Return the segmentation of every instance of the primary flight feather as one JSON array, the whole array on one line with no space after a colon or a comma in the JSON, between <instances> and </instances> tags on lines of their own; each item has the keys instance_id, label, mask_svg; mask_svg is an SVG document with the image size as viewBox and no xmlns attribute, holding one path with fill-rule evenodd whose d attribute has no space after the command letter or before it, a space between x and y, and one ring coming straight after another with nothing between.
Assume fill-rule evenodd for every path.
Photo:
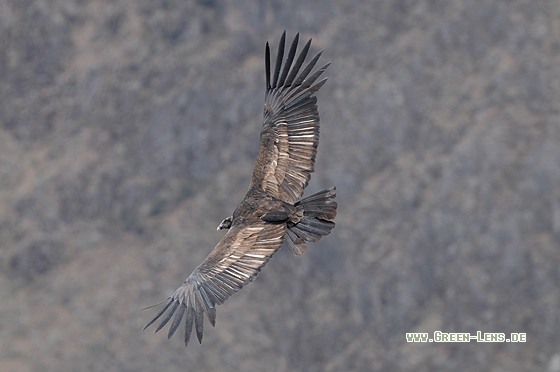
<instances>
[{"instance_id":1,"label":"primary flight feather","mask_svg":"<svg viewBox=\"0 0 560 372\"><path fill-rule=\"evenodd\" d=\"M162 318L154 333L160 330L171 320L167 338L172 337L185 317L185 346L189 341L193 328L200 343L203 335L203 313L215 326L216 306L222 304L232 295L244 286L254 280L261 269L285 242L295 256L307 250L306 242L317 242L334 228L337 205L335 187L327 189L300 200L313 172L319 137L319 118L315 94L328 79L316 81L329 65L323 66L310 75L322 52L318 53L302 68L312 41L307 42L294 63L300 34L295 36L284 63L285 31L280 39L274 72L271 79L270 48L267 42L265 50L266 91L264 107L264 121L260 136L260 146L249 190L232 215L224 220L217 228L229 230L208 256L169 298L163 308L143 329Z\"/></svg>"}]
</instances>

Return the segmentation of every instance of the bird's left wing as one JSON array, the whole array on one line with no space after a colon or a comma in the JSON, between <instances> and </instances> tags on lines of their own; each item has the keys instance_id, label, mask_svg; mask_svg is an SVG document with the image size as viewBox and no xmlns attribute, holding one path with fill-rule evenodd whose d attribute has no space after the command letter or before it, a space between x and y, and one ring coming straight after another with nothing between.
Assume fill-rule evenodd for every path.
<instances>
[{"instance_id":1,"label":"bird's left wing","mask_svg":"<svg viewBox=\"0 0 560 372\"><path fill-rule=\"evenodd\" d=\"M175 315L169 329L168 339L174 334L186 313L185 332L185 346L189 341L193 326L196 330L198 341L202 342L203 326L203 314L205 312L211 324L215 325L216 310L215 306L223 303L232 295L244 286L254 280L261 269L272 257L277 250L282 246L286 228L286 224L271 224L264 221L258 221L249 225L233 225L205 260L193 272L177 290L169 298L165 306L143 329L145 329L163 316L161 321L154 333L163 328L171 319Z\"/></svg>"},{"instance_id":2,"label":"bird's left wing","mask_svg":"<svg viewBox=\"0 0 560 372\"><path fill-rule=\"evenodd\" d=\"M326 78L315 82L331 63L328 63L311 74L322 52L317 53L303 68L304 61L311 45L310 39L295 60L299 34L294 38L284 64L285 31L280 40L274 73L271 79L270 60L270 49L267 42L265 56L266 88L264 120L260 136L261 142L253 175L252 186L260 188L271 195L293 205L302 195L313 171L319 138L320 123L315 94L326 82Z\"/></svg>"}]
</instances>

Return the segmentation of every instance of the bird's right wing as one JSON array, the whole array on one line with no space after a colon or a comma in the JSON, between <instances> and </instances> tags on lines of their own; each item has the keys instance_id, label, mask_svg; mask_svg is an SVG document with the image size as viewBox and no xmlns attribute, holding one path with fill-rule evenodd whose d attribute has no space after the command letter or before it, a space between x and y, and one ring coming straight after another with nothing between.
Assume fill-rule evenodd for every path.
<instances>
[{"instance_id":1,"label":"bird's right wing","mask_svg":"<svg viewBox=\"0 0 560 372\"><path fill-rule=\"evenodd\" d=\"M260 220L250 225L233 225L205 260L193 272L177 290L169 298L165 306L143 329L145 329L158 319L163 316L161 321L154 333L163 328L175 314L168 333L168 339L174 334L186 313L185 334L185 345L187 345L194 325L199 342L202 342L203 326L203 312L214 327L216 312L215 306L223 303L232 295L244 286L254 280L261 269L272 257L277 250L282 246L286 228L286 224L271 224Z\"/></svg>"}]
</instances>

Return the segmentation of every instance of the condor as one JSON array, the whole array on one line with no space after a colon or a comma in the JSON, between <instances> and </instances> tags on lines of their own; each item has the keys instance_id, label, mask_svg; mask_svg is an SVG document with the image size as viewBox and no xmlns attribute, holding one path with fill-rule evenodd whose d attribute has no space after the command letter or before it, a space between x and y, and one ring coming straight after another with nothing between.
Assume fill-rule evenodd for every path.
<instances>
[{"instance_id":1,"label":"condor","mask_svg":"<svg viewBox=\"0 0 560 372\"><path fill-rule=\"evenodd\" d=\"M283 244L287 245L294 255L300 255L307 249L306 242L317 242L334 228L337 208L335 187L329 188L300 200L313 172L319 137L320 125L315 93L323 86L327 79L316 81L329 65L325 65L311 74L322 52L318 53L302 68L311 44L310 39L300 52L294 64L299 37L299 33L295 36L284 63L285 32L281 35L273 77L271 77L269 43L265 49L266 93L264 107L264 121L260 135L260 146L250 186L247 194L231 216L223 220L217 229L228 229L226 233L209 255L168 299L164 307L142 330L162 318L154 333L162 329L173 317L167 337L172 337L185 317L185 344L187 346L194 326L199 343L203 342L203 313L214 327L216 316L216 305L221 305L232 295L252 281Z\"/></svg>"}]
</instances>

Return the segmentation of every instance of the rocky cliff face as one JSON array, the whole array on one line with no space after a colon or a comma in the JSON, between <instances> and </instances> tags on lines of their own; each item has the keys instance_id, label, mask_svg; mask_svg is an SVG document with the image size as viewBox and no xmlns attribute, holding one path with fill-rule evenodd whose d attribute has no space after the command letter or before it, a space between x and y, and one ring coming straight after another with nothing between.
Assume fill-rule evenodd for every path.
<instances>
[{"instance_id":1,"label":"rocky cliff face","mask_svg":"<svg viewBox=\"0 0 560 372\"><path fill-rule=\"evenodd\" d=\"M162 1L6 0L0 7L0 371L132 370L427 371L437 370L560 371L560 271L560 6L557 1L511 0L440 1L436 0L314 1ZM153 313L139 310L168 296L202 260L221 237L214 227L235 208L247 189L258 147L264 89L264 42L269 39L275 49L282 30L313 39L313 51L325 49L323 60L332 62L328 82L318 95L322 126L317 166L307 193L336 184L340 209L334 232L298 259L283 248L253 283L218 308L217 327L206 331L203 346L193 343L186 351L179 336L169 341L140 330ZM525 332L527 343L406 343L405 332Z\"/></svg>"}]
</instances>

